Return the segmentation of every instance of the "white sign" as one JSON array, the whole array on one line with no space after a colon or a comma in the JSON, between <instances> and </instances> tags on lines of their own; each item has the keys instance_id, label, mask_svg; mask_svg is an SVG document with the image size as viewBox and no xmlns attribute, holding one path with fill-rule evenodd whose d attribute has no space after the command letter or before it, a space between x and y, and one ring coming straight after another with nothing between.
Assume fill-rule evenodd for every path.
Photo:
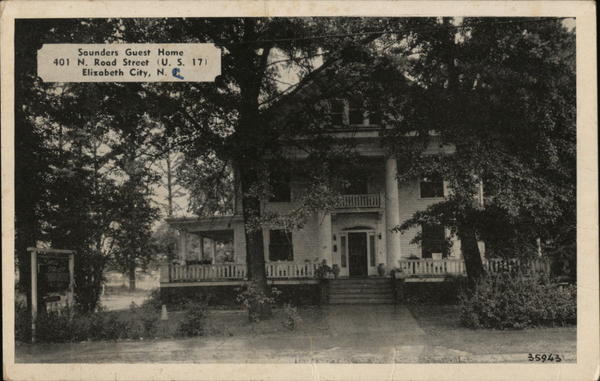
<instances>
[{"instance_id":1,"label":"white sign","mask_svg":"<svg viewBox=\"0 0 600 381\"><path fill-rule=\"evenodd\" d=\"M211 43L184 43L180 44L44 44L38 52L37 60L38 76L45 82L212 82L221 72L221 50Z\"/></svg>"}]
</instances>

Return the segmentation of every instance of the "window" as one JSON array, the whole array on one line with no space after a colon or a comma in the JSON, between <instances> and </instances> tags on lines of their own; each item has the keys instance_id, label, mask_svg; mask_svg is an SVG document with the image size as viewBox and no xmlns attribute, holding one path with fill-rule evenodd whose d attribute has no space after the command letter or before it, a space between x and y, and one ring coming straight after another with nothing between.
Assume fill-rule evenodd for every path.
<instances>
[{"instance_id":1,"label":"window","mask_svg":"<svg viewBox=\"0 0 600 381\"><path fill-rule=\"evenodd\" d=\"M381 123L381 113L380 108L376 106L375 108L370 109L367 116L369 121L369 125L380 125Z\"/></svg>"},{"instance_id":2,"label":"window","mask_svg":"<svg viewBox=\"0 0 600 381\"><path fill-rule=\"evenodd\" d=\"M366 175L356 174L357 175L348 180L348 185L343 188L343 194L368 194L368 179Z\"/></svg>"},{"instance_id":3,"label":"window","mask_svg":"<svg viewBox=\"0 0 600 381\"><path fill-rule=\"evenodd\" d=\"M340 251L341 257L341 264L342 268L346 268L347 267L346 248L346 236L342 236L340 237L341 247L341 253Z\"/></svg>"},{"instance_id":4,"label":"window","mask_svg":"<svg viewBox=\"0 0 600 381\"><path fill-rule=\"evenodd\" d=\"M370 262L370 266L373 267L375 266L375 256L376 252L375 243L375 237L374 233L369 233L369 242Z\"/></svg>"},{"instance_id":5,"label":"window","mask_svg":"<svg viewBox=\"0 0 600 381\"><path fill-rule=\"evenodd\" d=\"M432 253L442 253L443 257L447 257L447 249L446 244L445 229L443 225L435 224L422 224L422 258L432 258Z\"/></svg>"},{"instance_id":6,"label":"window","mask_svg":"<svg viewBox=\"0 0 600 381\"><path fill-rule=\"evenodd\" d=\"M362 125L364 122L364 110L362 106L362 102L356 100L349 102L349 123L352 125Z\"/></svg>"},{"instance_id":7,"label":"window","mask_svg":"<svg viewBox=\"0 0 600 381\"><path fill-rule=\"evenodd\" d=\"M291 202L291 191L289 178L289 174L282 171L273 171L270 175L269 183L271 188L272 196L269 201L274 202Z\"/></svg>"},{"instance_id":8,"label":"window","mask_svg":"<svg viewBox=\"0 0 600 381\"><path fill-rule=\"evenodd\" d=\"M345 124L345 104L343 100L332 100L331 103L331 112L330 112L332 124L335 126L341 126Z\"/></svg>"},{"instance_id":9,"label":"window","mask_svg":"<svg viewBox=\"0 0 600 381\"><path fill-rule=\"evenodd\" d=\"M443 179L438 175L433 175L422 178L420 184L420 190L421 198L429 198L444 197L444 192Z\"/></svg>"},{"instance_id":10,"label":"window","mask_svg":"<svg viewBox=\"0 0 600 381\"><path fill-rule=\"evenodd\" d=\"M287 230L279 229L281 230L270 230L269 257L269 261L293 261L293 256L292 233Z\"/></svg>"}]
</instances>

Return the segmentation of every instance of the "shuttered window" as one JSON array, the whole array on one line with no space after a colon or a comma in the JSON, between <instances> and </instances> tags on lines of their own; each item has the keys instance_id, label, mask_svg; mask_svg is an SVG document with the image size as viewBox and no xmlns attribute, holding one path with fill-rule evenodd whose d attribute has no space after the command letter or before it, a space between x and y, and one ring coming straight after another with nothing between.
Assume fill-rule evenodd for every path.
<instances>
[{"instance_id":1,"label":"shuttered window","mask_svg":"<svg viewBox=\"0 0 600 381\"><path fill-rule=\"evenodd\" d=\"M422 224L422 258L432 258L432 253L442 253L444 257L447 250L446 251L445 236L445 230L443 225L433 224Z\"/></svg>"},{"instance_id":2,"label":"shuttered window","mask_svg":"<svg viewBox=\"0 0 600 381\"><path fill-rule=\"evenodd\" d=\"M435 175L423 177L420 183L420 192L421 198L431 198L444 197L444 191L443 180L441 176Z\"/></svg>"},{"instance_id":3,"label":"shuttered window","mask_svg":"<svg viewBox=\"0 0 600 381\"><path fill-rule=\"evenodd\" d=\"M270 230L269 255L269 261L293 261L293 253L292 236L292 232L284 229L277 230Z\"/></svg>"}]
</instances>

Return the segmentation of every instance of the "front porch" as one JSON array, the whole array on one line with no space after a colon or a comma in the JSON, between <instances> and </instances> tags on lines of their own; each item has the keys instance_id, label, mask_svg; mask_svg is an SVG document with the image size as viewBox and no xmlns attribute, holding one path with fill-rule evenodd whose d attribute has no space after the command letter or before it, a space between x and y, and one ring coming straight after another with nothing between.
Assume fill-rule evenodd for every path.
<instances>
[{"instance_id":1,"label":"front porch","mask_svg":"<svg viewBox=\"0 0 600 381\"><path fill-rule=\"evenodd\" d=\"M161 266L160 277L161 287L208 286L217 285L239 285L248 280L247 273L247 268L245 264L226 263L222 264L190 264L184 265L166 264ZM467 274L463 259L404 259L399 261L399 266L407 282L428 281L442 281L448 276L463 276ZM318 263L271 262L266 264L267 279L273 284L313 284L318 283L317 272ZM498 259L483 259L484 268L487 272L492 273L517 270L536 273L550 273L550 262L543 258L539 258L531 261L523 262L517 259L506 260ZM384 277L390 277L389 271Z\"/></svg>"}]
</instances>

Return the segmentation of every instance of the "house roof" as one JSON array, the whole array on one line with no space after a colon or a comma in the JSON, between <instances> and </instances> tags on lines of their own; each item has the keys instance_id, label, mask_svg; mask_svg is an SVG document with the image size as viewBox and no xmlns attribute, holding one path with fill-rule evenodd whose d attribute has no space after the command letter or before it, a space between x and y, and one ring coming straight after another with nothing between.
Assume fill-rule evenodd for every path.
<instances>
[{"instance_id":1,"label":"house roof","mask_svg":"<svg viewBox=\"0 0 600 381\"><path fill-rule=\"evenodd\" d=\"M171 226L179 230L185 230L190 232L197 231L206 231L227 230L232 229L234 224L243 222L243 217L240 215L227 215L223 216L193 217L166 218L165 221Z\"/></svg>"}]
</instances>

